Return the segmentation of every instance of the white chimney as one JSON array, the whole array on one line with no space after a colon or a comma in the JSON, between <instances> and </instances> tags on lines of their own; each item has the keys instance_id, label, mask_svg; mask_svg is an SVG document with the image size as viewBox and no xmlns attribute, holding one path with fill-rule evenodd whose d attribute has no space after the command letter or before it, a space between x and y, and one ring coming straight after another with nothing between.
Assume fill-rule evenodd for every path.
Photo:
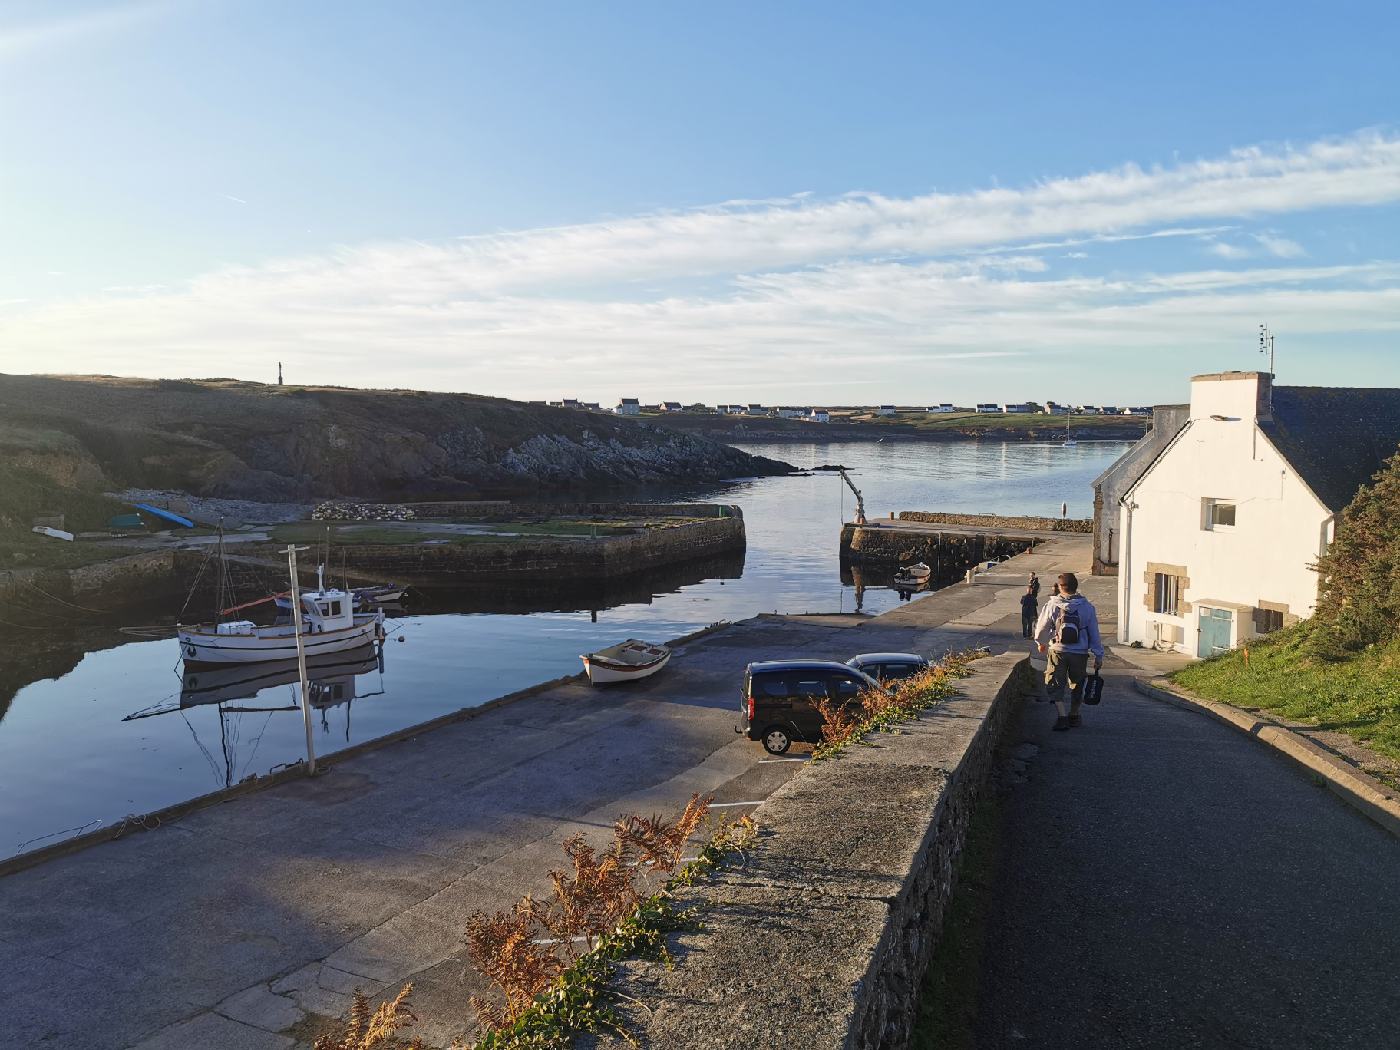
<instances>
[{"instance_id":1,"label":"white chimney","mask_svg":"<svg viewBox=\"0 0 1400 1050\"><path fill-rule=\"evenodd\" d=\"M1190 415L1192 420L1220 417L1232 420L1254 421L1271 418L1271 375L1259 372L1228 372L1193 376L1191 382Z\"/></svg>"}]
</instances>

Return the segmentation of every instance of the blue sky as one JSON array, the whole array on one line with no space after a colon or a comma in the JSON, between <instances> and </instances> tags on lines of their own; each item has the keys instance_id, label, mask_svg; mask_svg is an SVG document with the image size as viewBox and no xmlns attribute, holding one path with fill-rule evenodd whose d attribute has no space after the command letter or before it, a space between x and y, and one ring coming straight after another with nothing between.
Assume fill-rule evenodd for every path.
<instances>
[{"instance_id":1,"label":"blue sky","mask_svg":"<svg viewBox=\"0 0 1400 1050\"><path fill-rule=\"evenodd\" d=\"M1400 18L1396 4L1267 5L934 4L187 3L0 4L0 370L271 378L280 359L294 381L465 390L506 396L829 402L1015 399L1140 402L1181 399L1191 371L1257 367L1255 328L1267 320L1278 334L1280 382L1400 386L1400 70L1392 55Z\"/></svg>"}]
</instances>

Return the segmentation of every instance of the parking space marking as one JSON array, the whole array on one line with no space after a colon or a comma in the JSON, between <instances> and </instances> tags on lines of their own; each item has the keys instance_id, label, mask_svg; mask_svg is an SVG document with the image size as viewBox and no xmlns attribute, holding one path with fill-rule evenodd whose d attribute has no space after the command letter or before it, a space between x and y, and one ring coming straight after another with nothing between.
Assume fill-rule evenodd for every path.
<instances>
[{"instance_id":1,"label":"parking space marking","mask_svg":"<svg viewBox=\"0 0 1400 1050\"><path fill-rule=\"evenodd\" d=\"M806 757L792 757L790 758L774 758L759 760L758 764L765 764L785 762L808 762L810 759Z\"/></svg>"},{"instance_id":2,"label":"parking space marking","mask_svg":"<svg viewBox=\"0 0 1400 1050\"><path fill-rule=\"evenodd\" d=\"M757 806L762 804L762 800L758 801L737 802L723 803L712 803L710 806L711 809L718 808L727 808L747 806Z\"/></svg>"}]
</instances>

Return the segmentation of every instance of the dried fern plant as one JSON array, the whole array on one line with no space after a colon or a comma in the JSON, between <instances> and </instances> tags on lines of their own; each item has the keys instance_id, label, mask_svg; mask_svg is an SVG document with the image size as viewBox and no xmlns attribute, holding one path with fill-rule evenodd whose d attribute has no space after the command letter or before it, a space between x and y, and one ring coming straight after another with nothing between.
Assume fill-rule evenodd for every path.
<instances>
[{"instance_id":1,"label":"dried fern plant","mask_svg":"<svg viewBox=\"0 0 1400 1050\"><path fill-rule=\"evenodd\" d=\"M469 1001L481 1024L490 1029L501 1029L513 1023L565 968L551 947L537 943L534 902L527 895L510 912L499 912L489 916L478 911L468 919L466 930L467 952L472 965L502 995L503 1006L473 995Z\"/></svg>"},{"instance_id":2,"label":"dried fern plant","mask_svg":"<svg viewBox=\"0 0 1400 1050\"><path fill-rule=\"evenodd\" d=\"M712 799L702 799L698 793L691 797L682 813L673 821L667 821L658 815L647 818L634 815L621 818L615 826L616 839L626 854L636 858L640 865L653 871L669 873L675 870L683 855L686 843L708 816Z\"/></svg>"},{"instance_id":3,"label":"dried fern plant","mask_svg":"<svg viewBox=\"0 0 1400 1050\"><path fill-rule=\"evenodd\" d=\"M398 1031L415 1023L416 1019L408 1007L413 985L406 984L393 1000L387 1000L371 1013L369 997L358 991L353 993L350 1015L343 1035L338 1039L328 1035L318 1038L314 1044L314 1050L424 1050L424 1044L416 1037L405 1043L397 1038Z\"/></svg>"},{"instance_id":4,"label":"dried fern plant","mask_svg":"<svg viewBox=\"0 0 1400 1050\"><path fill-rule=\"evenodd\" d=\"M861 723L862 713L861 707L842 703L835 703L825 698L818 698L815 702L815 706L822 720L821 734L823 744L829 746L841 744L851 737Z\"/></svg>"},{"instance_id":5,"label":"dried fern plant","mask_svg":"<svg viewBox=\"0 0 1400 1050\"><path fill-rule=\"evenodd\" d=\"M613 929L638 903L640 896L634 883L634 872L620 836L615 833L613 842L600 854L579 834L565 841L563 848L572 865L572 871L557 869L549 873L553 890L551 899L530 902L531 916L558 941L570 958L579 955L576 945L581 941L591 950L599 936Z\"/></svg>"}]
</instances>

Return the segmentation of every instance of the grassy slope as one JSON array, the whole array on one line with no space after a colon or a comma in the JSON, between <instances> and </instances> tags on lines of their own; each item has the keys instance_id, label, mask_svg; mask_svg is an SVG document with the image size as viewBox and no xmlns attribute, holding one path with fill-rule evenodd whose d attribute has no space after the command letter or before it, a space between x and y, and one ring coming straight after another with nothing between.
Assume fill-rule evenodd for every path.
<instances>
[{"instance_id":1,"label":"grassy slope","mask_svg":"<svg viewBox=\"0 0 1400 1050\"><path fill-rule=\"evenodd\" d=\"M1400 761L1400 640L1385 648L1368 650L1340 663L1325 663L1308 656L1304 644L1311 623L1303 623L1251 644L1248 657L1240 650L1185 668L1173 676L1175 681L1196 694L1247 709L1272 712L1288 718L1344 732L1381 753Z\"/></svg>"}]
</instances>

